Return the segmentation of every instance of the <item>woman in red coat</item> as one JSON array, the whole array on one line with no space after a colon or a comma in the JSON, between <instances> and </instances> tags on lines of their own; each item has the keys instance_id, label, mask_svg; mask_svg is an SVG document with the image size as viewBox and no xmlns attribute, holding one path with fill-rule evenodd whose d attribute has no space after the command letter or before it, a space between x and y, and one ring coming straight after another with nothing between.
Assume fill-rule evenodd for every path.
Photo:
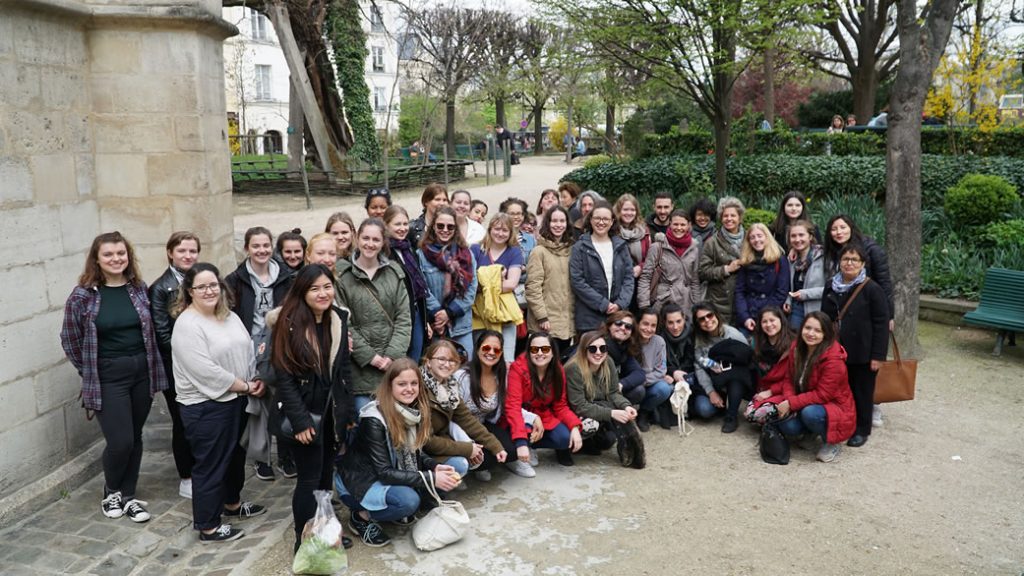
<instances>
[{"instance_id":1,"label":"woman in red coat","mask_svg":"<svg viewBox=\"0 0 1024 576\"><path fill-rule=\"evenodd\" d=\"M566 383L564 371L559 360L560 354L548 333L539 332L530 335L527 351L514 362L509 369L504 413L511 437L517 448L518 465L532 473L532 467L537 465L536 456L531 453L530 446L555 449L558 462L566 467L573 464L571 453L579 450L582 445L581 421L568 405L566 397ZM531 429L523 419L523 408L537 416Z\"/></svg>"},{"instance_id":2,"label":"woman in red coat","mask_svg":"<svg viewBox=\"0 0 1024 576\"><path fill-rule=\"evenodd\" d=\"M755 396L754 402L772 402L777 404L779 417L784 418L792 412L793 417L780 422L779 428L787 437L808 433L822 437L824 444L817 454L817 459L823 462L832 462L840 453L840 444L853 434L856 422L856 411L852 394L847 382L846 352L838 342L833 323L825 313L818 311L807 315L801 327L799 339L791 347L787 358L782 359L763 380L764 391Z\"/></svg>"}]
</instances>

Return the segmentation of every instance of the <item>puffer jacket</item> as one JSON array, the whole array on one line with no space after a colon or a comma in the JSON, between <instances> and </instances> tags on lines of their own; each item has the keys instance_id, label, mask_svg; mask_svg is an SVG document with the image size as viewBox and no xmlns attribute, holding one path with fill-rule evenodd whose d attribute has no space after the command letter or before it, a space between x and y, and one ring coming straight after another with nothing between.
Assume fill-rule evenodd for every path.
<instances>
[{"instance_id":1,"label":"puffer jacket","mask_svg":"<svg viewBox=\"0 0 1024 576\"><path fill-rule=\"evenodd\" d=\"M339 303L351 311L350 332L352 339L352 394L367 395L374 392L384 373L370 364L375 354L394 359L404 357L408 351L412 327L408 293L405 283L405 272L399 264L379 256L380 266L372 279L354 263L358 254L353 254L351 258L337 261L336 270Z\"/></svg>"},{"instance_id":2,"label":"puffer jacket","mask_svg":"<svg viewBox=\"0 0 1024 576\"><path fill-rule=\"evenodd\" d=\"M612 286L609 292L603 264L589 234L584 234L573 246L570 257L570 270L571 286L575 296L575 331L580 334L600 327L607 315L608 304L613 301L621 309L628 309L634 293L635 285L632 274L632 261L626 242L618 237L612 237L613 249Z\"/></svg>"},{"instance_id":3,"label":"puffer jacket","mask_svg":"<svg viewBox=\"0 0 1024 576\"><path fill-rule=\"evenodd\" d=\"M856 409L848 381L846 362L846 352L839 343L835 342L819 358L813 367L806 389L799 393L795 388L793 382L797 375L793 365L793 360L796 343L791 346L787 359L777 364L762 381L762 386L774 394L766 401L778 403L788 399L791 412L795 413L809 405L816 404L824 406L827 414L826 442L831 443L843 442L853 435L856 425Z\"/></svg>"},{"instance_id":4,"label":"puffer jacket","mask_svg":"<svg viewBox=\"0 0 1024 576\"><path fill-rule=\"evenodd\" d=\"M700 249L696 242L692 242L682 256L677 255L675 251L668 243L665 235L660 233L655 236L655 241L648 253L637 287L637 301L641 310L653 306L659 313L664 304L672 302L681 306L687 318L691 316L691 309L696 300L700 284L698 270ZM653 303L651 297L651 284L655 270L660 265L661 271L660 279L657 286Z\"/></svg>"},{"instance_id":5,"label":"puffer jacket","mask_svg":"<svg viewBox=\"0 0 1024 576\"><path fill-rule=\"evenodd\" d=\"M570 244L552 242L542 237L538 237L538 245L532 252L527 265L527 281L525 287L529 314L527 316L528 329L532 332L539 331L541 322L547 320L550 324L550 334L555 338L567 340L575 336L574 315L575 298L571 285L569 266L571 248Z\"/></svg>"},{"instance_id":6,"label":"puffer jacket","mask_svg":"<svg viewBox=\"0 0 1024 576\"><path fill-rule=\"evenodd\" d=\"M733 309L736 275L726 273L725 265L739 258L739 249L732 244L724 235L722 230L718 230L710 239L703 244L699 266L699 279L707 284L704 301L710 302L718 313L721 323L730 324L733 317Z\"/></svg>"},{"instance_id":7,"label":"puffer jacket","mask_svg":"<svg viewBox=\"0 0 1024 576\"><path fill-rule=\"evenodd\" d=\"M761 310L769 306L781 307L787 301L790 288L790 273L788 260L783 254L775 263L757 264L749 264L742 267L736 274L734 317L737 325L742 325L749 319L756 319Z\"/></svg>"}]
</instances>

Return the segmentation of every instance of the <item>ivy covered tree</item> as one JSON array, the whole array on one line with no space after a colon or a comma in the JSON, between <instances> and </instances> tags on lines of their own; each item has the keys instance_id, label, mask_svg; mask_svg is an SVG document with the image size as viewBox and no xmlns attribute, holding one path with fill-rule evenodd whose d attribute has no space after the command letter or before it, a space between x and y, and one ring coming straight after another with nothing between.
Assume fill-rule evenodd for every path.
<instances>
[{"instance_id":1,"label":"ivy covered tree","mask_svg":"<svg viewBox=\"0 0 1024 576\"><path fill-rule=\"evenodd\" d=\"M343 110L341 114L351 127L354 143L349 154L371 165L379 164L381 157L381 148L377 138L375 122L370 101L370 92L364 77L365 65L368 54L366 46L366 34L362 28L360 10L357 0L331 0L327 5L326 32L331 42L338 84L341 90Z\"/></svg>"}]
</instances>

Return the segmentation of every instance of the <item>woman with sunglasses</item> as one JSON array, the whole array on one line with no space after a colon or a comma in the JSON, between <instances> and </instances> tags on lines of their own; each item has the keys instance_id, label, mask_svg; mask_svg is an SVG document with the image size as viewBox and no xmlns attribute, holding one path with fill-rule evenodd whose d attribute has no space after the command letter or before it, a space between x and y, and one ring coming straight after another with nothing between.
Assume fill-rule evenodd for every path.
<instances>
[{"instance_id":1,"label":"woman with sunglasses","mask_svg":"<svg viewBox=\"0 0 1024 576\"><path fill-rule=\"evenodd\" d=\"M310 265L300 271L282 305L268 315L268 323L272 328L271 364L276 374L274 409L290 424L292 436L278 436L289 444L297 472L297 479L292 499L296 552L300 546L303 528L317 511L313 490L330 490L335 458L339 445L344 445L348 428L354 417L352 392L348 384L352 379L349 349L349 311L336 307L333 275L324 265Z\"/></svg>"},{"instance_id":2,"label":"woman with sunglasses","mask_svg":"<svg viewBox=\"0 0 1024 576\"><path fill-rule=\"evenodd\" d=\"M477 293L476 264L472 251L468 248L462 235L458 233L455 213L449 206L442 206L436 209L431 225L424 234L420 243L419 262L427 288L426 303L427 313L435 336L446 336L457 342L465 352L472 349L472 318L471 309Z\"/></svg>"},{"instance_id":3,"label":"woman with sunglasses","mask_svg":"<svg viewBox=\"0 0 1024 576\"><path fill-rule=\"evenodd\" d=\"M388 258L389 250L385 242L383 222L375 218L368 218L362 222L357 231L356 247L350 258L338 260L336 270L338 305L350 311L349 326L352 339L350 393L354 395L355 407L357 411L372 400L371 395L391 362L405 355L409 347L412 324L403 268Z\"/></svg>"},{"instance_id":4,"label":"woman with sunglasses","mask_svg":"<svg viewBox=\"0 0 1024 576\"><path fill-rule=\"evenodd\" d=\"M641 355L641 348L636 331L636 324L634 316L629 311L621 310L610 314L599 331L607 336L608 355L613 362L617 369L619 388L622 394L636 406L643 400L645 392L644 386L645 378L644 369L640 363ZM649 422L645 416L643 421L638 421L638 425L643 432L649 429Z\"/></svg>"},{"instance_id":5,"label":"woman with sunglasses","mask_svg":"<svg viewBox=\"0 0 1024 576\"><path fill-rule=\"evenodd\" d=\"M738 427L737 418L740 403L749 392L751 387L749 366L724 366L709 359L709 353L713 347L723 341L730 340L749 348L746 339L739 330L724 323L713 305L703 302L695 305L693 311L694 322L697 328L694 342L696 362L695 370L698 387L694 388L693 393L706 395L710 403L718 412L725 411L725 418L721 429L723 433L734 433Z\"/></svg>"},{"instance_id":6,"label":"woman with sunglasses","mask_svg":"<svg viewBox=\"0 0 1024 576\"><path fill-rule=\"evenodd\" d=\"M575 326L577 334L598 329L609 314L628 308L633 296L635 286L632 275L633 264L626 242L617 236L612 206L600 200L585 218L587 231L573 246L569 262L571 283L575 298Z\"/></svg>"},{"instance_id":7,"label":"woman with sunglasses","mask_svg":"<svg viewBox=\"0 0 1024 576\"><path fill-rule=\"evenodd\" d=\"M543 332L556 342L559 352L566 354L570 351L575 332L574 323L574 297L571 285L569 266L570 255L574 239L569 229L569 214L566 208L557 205L550 208L543 217L536 245L527 263L527 277L525 293L528 306L527 323L531 332Z\"/></svg>"},{"instance_id":8,"label":"woman with sunglasses","mask_svg":"<svg viewBox=\"0 0 1024 576\"><path fill-rule=\"evenodd\" d=\"M423 449L429 455L453 467L460 475L465 476L469 469L490 469L495 462L505 463L507 453L501 443L471 412L461 398L460 386L454 375L461 363L460 356L454 344L447 340L439 340L428 346L420 367L420 374L430 406L431 416L431 435ZM470 439L458 440L452 437L452 424L456 424ZM493 455L493 459L485 457L487 450Z\"/></svg>"},{"instance_id":9,"label":"woman with sunglasses","mask_svg":"<svg viewBox=\"0 0 1024 576\"><path fill-rule=\"evenodd\" d=\"M535 332L528 337L526 353L517 358L509 369L508 390L505 400L505 422L515 446L517 459L506 465L517 475L531 478L535 476L534 467L538 462L534 448L554 449L557 461L564 466L570 466L574 463L571 455L582 447L581 420L569 407L567 400L565 374L559 359L560 355L556 340L543 332Z\"/></svg>"},{"instance_id":10,"label":"woman with sunglasses","mask_svg":"<svg viewBox=\"0 0 1024 576\"><path fill-rule=\"evenodd\" d=\"M598 424L597 431L583 440L583 451L590 454L598 454L612 447L616 441L615 426L634 426L637 413L629 401L619 391L617 371L613 361L608 357L607 337L600 332L592 331L583 334L576 352L566 365L567 395L570 407L582 420L586 428L588 419Z\"/></svg>"}]
</instances>

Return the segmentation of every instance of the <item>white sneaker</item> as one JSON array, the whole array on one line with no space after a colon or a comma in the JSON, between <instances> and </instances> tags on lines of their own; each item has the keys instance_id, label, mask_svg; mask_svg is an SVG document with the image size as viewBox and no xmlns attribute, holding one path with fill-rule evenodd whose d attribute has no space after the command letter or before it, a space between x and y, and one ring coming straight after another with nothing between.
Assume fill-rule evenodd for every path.
<instances>
[{"instance_id":1,"label":"white sneaker","mask_svg":"<svg viewBox=\"0 0 1024 576\"><path fill-rule=\"evenodd\" d=\"M510 471L519 476L526 478L532 478L536 476L536 472L530 464L517 459L510 462L506 462L506 466Z\"/></svg>"},{"instance_id":2,"label":"white sneaker","mask_svg":"<svg viewBox=\"0 0 1024 576\"><path fill-rule=\"evenodd\" d=\"M109 493L101 502L101 508L105 516L113 519L120 518L124 513L122 496L120 491Z\"/></svg>"},{"instance_id":3,"label":"white sneaker","mask_svg":"<svg viewBox=\"0 0 1024 576\"><path fill-rule=\"evenodd\" d=\"M872 418L872 427L882 427L884 423L883 418L883 414L880 405L877 404L873 405Z\"/></svg>"},{"instance_id":4,"label":"white sneaker","mask_svg":"<svg viewBox=\"0 0 1024 576\"><path fill-rule=\"evenodd\" d=\"M179 496L188 499L192 499L192 478L187 478L181 480L179 484Z\"/></svg>"},{"instance_id":5,"label":"white sneaker","mask_svg":"<svg viewBox=\"0 0 1024 576\"><path fill-rule=\"evenodd\" d=\"M134 499L129 499L124 505L123 511L124 515L134 522L141 523L148 521L151 517L150 513L143 507L149 504L147 502Z\"/></svg>"},{"instance_id":6,"label":"white sneaker","mask_svg":"<svg viewBox=\"0 0 1024 576\"><path fill-rule=\"evenodd\" d=\"M535 467L539 465L539 461L537 453L535 449L529 447L529 464Z\"/></svg>"},{"instance_id":7,"label":"white sneaker","mask_svg":"<svg viewBox=\"0 0 1024 576\"><path fill-rule=\"evenodd\" d=\"M820 461L826 463L834 461L842 449L838 443L832 444L825 443L817 453L816 458Z\"/></svg>"}]
</instances>

